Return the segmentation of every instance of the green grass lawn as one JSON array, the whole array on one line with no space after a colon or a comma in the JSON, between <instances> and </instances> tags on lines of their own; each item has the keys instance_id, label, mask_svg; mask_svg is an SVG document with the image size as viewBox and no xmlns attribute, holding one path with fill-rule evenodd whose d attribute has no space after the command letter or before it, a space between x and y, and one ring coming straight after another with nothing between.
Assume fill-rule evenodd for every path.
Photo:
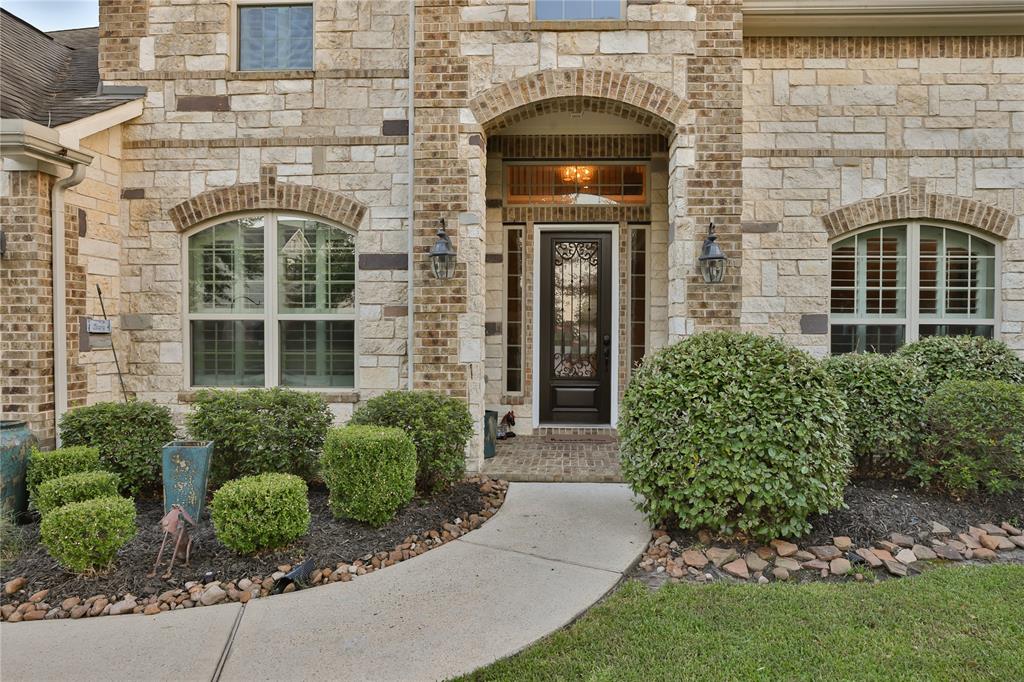
<instances>
[{"instance_id":1,"label":"green grass lawn","mask_svg":"<svg viewBox=\"0 0 1024 682\"><path fill-rule=\"evenodd\" d=\"M627 584L569 628L555 634L527 650L475 673L469 679L492 680L801 680L1024 680L1024 566L943 568L918 577L879 583L736 585L668 585L654 593L636 581Z\"/></svg>"}]
</instances>

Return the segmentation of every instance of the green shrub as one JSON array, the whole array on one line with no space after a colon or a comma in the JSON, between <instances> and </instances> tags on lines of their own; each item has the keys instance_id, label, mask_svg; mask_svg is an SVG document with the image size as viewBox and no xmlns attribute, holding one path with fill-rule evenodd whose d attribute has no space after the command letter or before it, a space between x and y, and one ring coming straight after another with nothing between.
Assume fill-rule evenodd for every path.
<instances>
[{"instance_id":1,"label":"green shrub","mask_svg":"<svg viewBox=\"0 0 1024 682\"><path fill-rule=\"evenodd\" d=\"M289 473L308 480L315 474L317 461L327 431L332 421L332 415L322 397L315 394L278 388L239 391L227 390L203 390L197 394L195 404L185 420L191 437L197 440L212 440L215 446L210 475L212 484L216 486L236 477L266 473Z\"/></svg>"},{"instance_id":2,"label":"green shrub","mask_svg":"<svg viewBox=\"0 0 1024 682\"><path fill-rule=\"evenodd\" d=\"M136 534L136 512L134 502L130 499L112 496L71 503L53 510L43 517L40 527L40 539L51 555L66 569L79 573L107 568L113 561L118 550L130 541Z\"/></svg>"},{"instance_id":3,"label":"green shrub","mask_svg":"<svg viewBox=\"0 0 1024 682\"><path fill-rule=\"evenodd\" d=\"M768 336L713 331L693 336L648 357L632 379L623 398L618 426L623 476L640 498L639 505L653 523L673 522L686 529L706 528L719 534L744 534L761 540L801 535L809 530L808 516L840 507L849 467L850 446L844 417L846 404L820 364L804 353Z\"/></svg>"},{"instance_id":4,"label":"green shrub","mask_svg":"<svg viewBox=\"0 0 1024 682\"><path fill-rule=\"evenodd\" d=\"M259 550L280 547L300 538L308 532L311 519L308 503L306 482L297 476L289 474L265 473L240 478L227 482L214 493L210 507L216 536L222 544L241 554L251 554Z\"/></svg>"},{"instance_id":5,"label":"green shrub","mask_svg":"<svg viewBox=\"0 0 1024 682\"><path fill-rule=\"evenodd\" d=\"M335 516L351 518L379 527L392 519L397 511L411 500L415 492L417 459L415 447L406 433L397 428L356 425L331 430L328 434L321 462L321 474L330 491L330 504Z\"/></svg>"},{"instance_id":6,"label":"green shrub","mask_svg":"<svg viewBox=\"0 0 1024 682\"><path fill-rule=\"evenodd\" d=\"M990 493L997 494L1020 488L1024 479L1024 386L998 381L950 381L941 385L925 404L926 435L920 450L920 459L910 468L910 473L926 485L942 490L956 497L962 497L982 489Z\"/></svg>"},{"instance_id":7,"label":"green shrub","mask_svg":"<svg viewBox=\"0 0 1024 682\"><path fill-rule=\"evenodd\" d=\"M350 423L356 425L370 425L402 428L409 436L417 451L417 490L428 494L436 492L460 480L465 472L465 448L473 432L473 421L465 403L459 399L423 391L392 391L371 399L354 413Z\"/></svg>"},{"instance_id":8,"label":"green shrub","mask_svg":"<svg viewBox=\"0 0 1024 682\"><path fill-rule=\"evenodd\" d=\"M907 358L869 353L837 355L823 361L824 370L834 381L847 405L847 422L855 467L860 475L866 476L904 473L913 456L920 437L924 403L929 391L924 371Z\"/></svg>"},{"instance_id":9,"label":"green shrub","mask_svg":"<svg viewBox=\"0 0 1024 682\"><path fill-rule=\"evenodd\" d=\"M60 431L64 445L86 445L98 448L103 468L118 474L125 490L132 495L154 491L159 485L161 464L161 448L176 436L170 412L166 407L143 401L131 401L126 403L104 402L76 408L66 413L60 420Z\"/></svg>"},{"instance_id":10,"label":"green shrub","mask_svg":"<svg viewBox=\"0 0 1024 682\"><path fill-rule=\"evenodd\" d=\"M34 505L39 486L44 482L69 474L101 470L100 454L98 448L83 446L68 446L50 451L41 451L34 448L30 454L26 474L26 483L30 498Z\"/></svg>"},{"instance_id":11,"label":"green shrub","mask_svg":"<svg viewBox=\"0 0 1024 682\"><path fill-rule=\"evenodd\" d=\"M902 347L896 354L910 359L924 369L933 390L946 380L957 379L976 381L992 379L1024 384L1024 361L1015 355L1013 351L1001 341L971 336L952 336L948 337L928 337Z\"/></svg>"},{"instance_id":12,"label":"green shrub","mask_svg":"<svg viewBox=\"0 0 1024 682\"><path fill-rule=\"evenodd\" d=\"M48 480L40 484L34 501L36 508L42 516L66 504L104 497L114 497L118 496L119 477L115 474L104 471L88 471L80 473L69 474Z\"/></svg>"}]
</instances>

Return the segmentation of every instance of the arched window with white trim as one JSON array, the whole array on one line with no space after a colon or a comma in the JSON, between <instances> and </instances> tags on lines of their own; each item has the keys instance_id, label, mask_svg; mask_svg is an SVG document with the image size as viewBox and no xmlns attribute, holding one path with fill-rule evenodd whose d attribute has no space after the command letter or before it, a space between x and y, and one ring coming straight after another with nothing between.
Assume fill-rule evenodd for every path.
<instances>
[{"instance_id":1,"label":"arched window with white trim","mask_svg":"<svg viewBox=\"0 0 1024 682\"><path fill-rule=\"evenodd\" d=\"M830 329L832 354L867 351L890 353L906 343L928 336L971 335L991 338L995 335L997 315L998 245L975 231L928 221L881 224L841 238L831 244L831 304Z\"/></svg>"},{"instance_id":2,"label":"arched window with white trim","mask_svg":"<svg viewBox=\"0 0 1024 682\"><path fill-rule=\"evenodd\" d=\"M186 337L190 386L277 386L320 388L354 388L355 380L356 309L355 304L355 238L351 232L322 219L288 213L265 212L228 218L193 230L187 237L185 260L188 285L186 299Z\"/></svg>"}]
</instances>

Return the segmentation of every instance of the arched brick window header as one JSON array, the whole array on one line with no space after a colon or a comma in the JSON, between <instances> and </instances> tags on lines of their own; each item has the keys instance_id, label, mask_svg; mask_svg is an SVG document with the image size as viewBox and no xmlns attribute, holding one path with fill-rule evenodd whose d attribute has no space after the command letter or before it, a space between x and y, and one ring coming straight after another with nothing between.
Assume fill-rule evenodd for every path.
<instances>
[{"instance_id":1,"label":"arched brick window header","mask_svg":"<svg viewBox=\"0 0 1024 682\"><path fill-rule=\"evenodd\" d=\"M260 181L256 183L239 184L204 192L173 207L170 211L170 219L178 230L184 230L197 224L224 214L250 210L271 209L281 211L294 211L322 217L354 230L358 228L366 211L366 206L340 193L305 185L278 182L274 166L261 167Z\"/></svg>"},{"instance_id":2,"label":"arched brick window header","mask_svg":"<svg viewBox=\"0 0 1024 682\"><path fill-rule=\"evenodd\" d=\"M968 198L926 192L923 179L912 179L909 191L866 199L834 210L823 215L822 220L831 239L849 232L881 222L919 218L939 220L962 224L1004 238L1008 236L1016 222L1014 215L997 207Z\"/></svg>"},{"instance_id":3,"label":"arched brick window header","mask_svg":"<svg viewBox=\"0 0 1024 682\"><path fill-rule=\"evenodd\" d=\"M554 69L536 72L491 88L470 100L469 107L486 132L500 129L516 121L554 111L570 110L565 107L582 105L570 103L566 98L583 98L582 102L599 108L587 109L617 113L633 120L638 120L668 136L684 125L687 108L684 99L667 89L629 74L585 69Z\"/></svg>"}]
</instances>

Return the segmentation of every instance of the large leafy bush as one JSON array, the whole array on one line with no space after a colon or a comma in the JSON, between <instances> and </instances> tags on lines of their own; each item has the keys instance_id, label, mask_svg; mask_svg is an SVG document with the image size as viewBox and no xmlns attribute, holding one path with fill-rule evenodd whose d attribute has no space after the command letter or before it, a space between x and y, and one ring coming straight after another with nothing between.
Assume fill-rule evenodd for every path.
<instances>
[{"instance_id":1,"label":"large leafy bush","mask_svg":"<svg viewBox=\"0 0 1024 682\"><path fill-rule=\"evenodd\" d=\"M88 471L80 473L69 474L46 481L40 484L34 499L35 508L43 515L67 504L103 497L114 497L118 496L119 478L116 474L104 471Z\"/></svg>"},{"instance_id":2,"label":"large leafy bush","mask_svg":"<svg viewBox=\"0 0 1024 682\"><path fill-rule=\"evenodd\" d=\"M458 481L465 474L465 447L473 431L473 421L466 405L463 401L429 392L411 391L393 391L373 398L355 412L350 423L357 425L375 425L401 428L409 435L416 449L417 461L417 489L425 493L433 493Z\"/></svg>"},{"instance_id":3,"label":"large leafy bush","mask_svg":"<svg viewBox=\"0 0 1024 682\"><path fill-rule=\"evenodd\" d=\"M214 493L211 503L211 514L216 536L222 544L241 554L250 554L259 550L284 546L308 533L311 517L308 504L307 483L293 474L266 473L229 481Z\"/></svg>"},{"instance_id":4,"label":"large leafy bush","mask_svg":"<svg viewBox=\"0 0 1024 682\"><path fill-rule=\"evenodd\" d=\"M60 431L64 445L86 445L98 448L103 468L118 474L125 489L132 495L156 490L160 479L161 448L176 435L170 412L166 407L143 401L130 401L126 403L104 402L76 408L66 413L60 420Z\"/></svg>"},{"instance_id":5,"label":"large leafy bush","mask_svg":"<svg viewBox=\"0 0 1024 682\"><path fill-rule=\"evenodd\" d=\"M83 446L68 446L49 451L41 451L37 449L33 449L29 456L26 474L26 486L33 504L39 487L43 482L69 474L101 470L100 454L98 448Z\"/></svg>"},{"instance_id":6,"label":"large leafy bush","mask_svg":"<svg viewBox=\"0 0 1024 682\"><path fill-rule=\"evenodd\" d=\"M925 404L926 435L920 451L920 458L909 471L925 484L947 492L956 497L962 497L982 489L990 493L1001 493L1020 488L1024 479L1024 386L998 381L950 381L941 385Z\"/></svg>"},{"instance_id":7,"label":"large leafy bush","mask_svg":"<svg viewBox=\"0 0 1024 682\"><path fill-rule=\"evenodd\" d=\"M706 528L720 534L740 533L763 540L779 536L797 536L809 531L808 516L840 507L849 467L850 446L844 418L846 405L820 364L807 355L772 338L750 334L715 332L696 335L665 349L646 359L631 381L622 402L619 430L623 476L640 498L640 507L655 524L666 520L688 529Z\"/></svg>"},{"instance_id":8,"label":"large leafy bush","mask_svg":"<svg viewBox=\"0 0 1024 682\"><path fill-rule=\"evenodd\" d=\"M330 505L335 515L359 520L375 526L383 525L414 496L417 464L415 447L406 433L399 428L364 426L357 425L331 430L328 434L321 462L322 477L330 490Z\"/></svg>"},{"instance_id":9,"label":"large leafy bush","mask_svg":"<svg viewBox=\"0 0 1024 682\"><path fill-rule=\"evenodd\" d=\"M1024 360L1016 356L1012 350L1001 341L971 336L953 336L949 337L928 337L903 347L896 353L914 362L923 368L933 389L937 388L943 381L954 379L977 381L991 379L1024 384Z\"/></svg>"},{"instance_id":10,"label":"large leafy bush","mask_svg":"<svg viewBox=\"0 0 1024 682\"><path fill-rule=\"evenodd\" d=\"M71 503L53 510L44 516L40 525L40 539L51 555L66 569L79 573L107 568L113 561L118 550L130 541L136 534L136 512L133 500L112 496Z\"/></svg>"},{"instance_id":11,"label":"large leafy bush","mask_svg":"<svg viewBox=\"0 0 1024 682\"><path fill-rule=\"evenodd\" d=\"M203 390L198 393L193 407L186 419L189 434L196 440L214 441L215 450L211 465L211 482L215 486L235 477L265 473L290 473L307 480L313 476L326 433L332 421L332 415L322 397L315 394L279 388L240 391L226 390Z\"/></svg>"},{"instance_id":12,"label":"large leafy bush","mask_svg":"<svg viewBox=\"0 0 1024 682\"><path fill-rule=\"evenodd\" d=\"M920 437L924 405L929 389L924 371L908 359L900 356L870 354L845 354L828 358L822 363L826 372L834 381L847 405L847 419L853 458L858 474L865 476L893 474L902 474L911 460Z\"/></svg>"}]
</instances>

